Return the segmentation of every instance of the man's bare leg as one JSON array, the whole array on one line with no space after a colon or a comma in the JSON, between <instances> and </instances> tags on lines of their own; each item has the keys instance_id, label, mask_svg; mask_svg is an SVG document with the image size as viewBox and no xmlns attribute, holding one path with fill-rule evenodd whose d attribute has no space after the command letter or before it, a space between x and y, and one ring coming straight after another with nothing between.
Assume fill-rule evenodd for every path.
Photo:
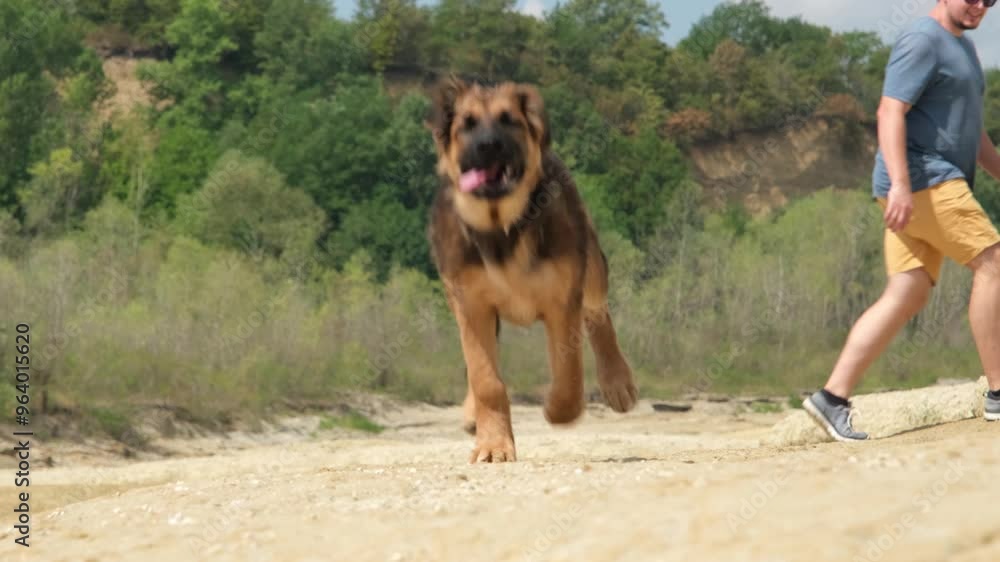
<instances>
[{"instance_id":1,"label":"man's bare leg","mask_svg":"<svg viewBox=\"0 0 1000 562\"><path fill-rule=\"evenodd\" d=\"M865 312L854 325L833 371L824 388L830 393L843 398L849 398L869 367L884 351L904 326L926 305L933 286L930 275L921 268L893 275L880 299Z\"/></svg>"},{"instance_id":2,"label":"man's bare leg","mask_svg":"<svg viewBox=\"0 0 1000 562\"><path fill-rule=\"evenodd\" d=\"M931 278L925 269L921 268L893 275L880 299L861 316L853 327L836 365L824 389L812 395L803 402L803 406L812 419L828 434L838 441L858 441L868 439L868 434L854 430L851 421L851 410L848 398L874 360L881 355L894 338L910 319L925 306L933 286Z\"/></svg>"},{"instance_id":3,"label":"man's bare leg","mask_svg":"<svg viewBox=\"0 0 1000 562\"><path fill-rule=\"evenodd\" d=\"M1000 246L993 246L967 265L974 271L973 287L970 300L969 317L971 328L990 389L996 391L1000 390Z\"/></svg>"}]
</instances>

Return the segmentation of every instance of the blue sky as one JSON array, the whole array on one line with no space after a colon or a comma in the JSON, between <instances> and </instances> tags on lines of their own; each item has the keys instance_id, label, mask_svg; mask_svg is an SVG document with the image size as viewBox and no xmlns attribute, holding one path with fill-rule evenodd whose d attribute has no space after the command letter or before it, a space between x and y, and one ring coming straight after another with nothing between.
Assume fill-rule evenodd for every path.
<instances>
[{"instance_id":1,"label":"blue sky","mask_svg":"<svg viewBox=\"0 0 1000 562\"><path fill-rule=\"evenodd\" d=\"M770 7L773 15L784 18L798 16L812 23L828 27L836 31L858 30L878 32L885 42L891 43L902 28L916 18L927 14L938 0L764 0ZM673 45L687 34L692 24L724 1L732 0L660 0L660 4L670 26L664 37L668 44ZM976 45L984 66L1000 67L1000 5L989 12L979 29L967 33ZM555 5L555 0L516 0L519 11L536 14ZM338 16L345 19L352 16L356 7L356 0L332 0L336 7ZM434 4L432 0L422 0L421 4Z\"/></svg>"}]
</instances>

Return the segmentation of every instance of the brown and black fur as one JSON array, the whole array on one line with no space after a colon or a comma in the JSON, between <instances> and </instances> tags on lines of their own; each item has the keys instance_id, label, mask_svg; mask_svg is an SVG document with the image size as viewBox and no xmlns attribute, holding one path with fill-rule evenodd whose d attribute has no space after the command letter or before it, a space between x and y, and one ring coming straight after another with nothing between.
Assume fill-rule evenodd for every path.
<instances>
[{"instance_id":1,"label":"brown and black fur","mask_svg":"<svg viewBox=\"0 0 1000 562\"><path fill-rule=\"evenodd\" d=\"M442 182L431 211L428 233L433 259L444 283L448 304L458 324L469 385L464 407L467 429L475 433L476 445L470 461L513 461L516 457L507 392L497 367L497 349L500 318L525 327L539 320L545 324L552 383L545 400L544 413L550 424L568 424L578 419L584 409L583 338L588 339L596 359L598 382L607 403L618 412L632 409L638 397L630 368L620 349L607 305L608 269L596 232L569 171L550 149L550 134L541 96L532 85L505 83L495 86L471 84L452 78L438 85L430 125L439 156L437 172ZM485 155L511 170L511 179L497 180L490 189L465 194L457 188L463 162Z\"/></svg>"}]
</instances>

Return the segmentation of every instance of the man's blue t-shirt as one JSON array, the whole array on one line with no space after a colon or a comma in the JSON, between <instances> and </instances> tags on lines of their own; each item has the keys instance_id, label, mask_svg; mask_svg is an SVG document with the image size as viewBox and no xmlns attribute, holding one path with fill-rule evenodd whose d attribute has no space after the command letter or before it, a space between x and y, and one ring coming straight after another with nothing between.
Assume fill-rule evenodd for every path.
<instances>
[{"instance_id":1,"label":"man's blue t-shirt","mask_svg":"<svg viewBox=\"0 0 1000 562\"><path fill-rule=\"evenodd\" d=\"M954 178L965 178L970 187L974 186L978 151L983 125L983 106L985 79L974 45L966 36L956 37L927 15L915 21L894 44L886 70L882 94L913 105L906 117L907 156L912 189L916 192ZM880 149L877 154L872 178L873 195L886 198L891 182Z\"/></svg>"}]
</instances>

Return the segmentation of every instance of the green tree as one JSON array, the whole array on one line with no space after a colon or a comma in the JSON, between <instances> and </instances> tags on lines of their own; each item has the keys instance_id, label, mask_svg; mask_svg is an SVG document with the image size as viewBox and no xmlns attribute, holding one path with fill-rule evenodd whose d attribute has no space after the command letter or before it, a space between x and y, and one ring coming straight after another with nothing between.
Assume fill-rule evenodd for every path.
<instances>
[{"instance_id":1,"label":"green tree","mask_svg":"<svg viewBox=\"0 0 1000 562\"><path fill-rule=\"evenodd\" d=\"M364 248L372 258L374 270L379 281L384 281L395 264L414 268L431 275L429 251L424 232L426 214L405 207L398 201L382 197L363 201L353 206L344 214L339 228L331 237L327 245L336 263L344 263L355 252Z\"/></svg>"},{"instance_id":2,"label":"green tree","mask_svg":"<svg viewBox=\"0 0 1000 562\"><path fill-rule=\"evenodd\" d=\"M310 256L316 241L324 226L325 215L304 192L287 187L282 175L263 158L246 156L232 150L225 153L213 167L200 191L179 197L177 223L183 233L196 237L204 242L242 251L252 256L268 256L298 264Z\"/></svg>"},{"instance_id":3,"label":"green tree","mask_svg":"<svg viewBox=\"0 0 1000 562\"><path fill-rule=\"evenodd\" d=\"M194 191L205 177L209 168L219 155L219 151L215 136L212 131L204 127L201 121L193 115L179 110L167 112L158 122L159 136L150 167L150 184L146 206L152 210L172 212L178 195Z\"/></svg>"},{"instance_id":4,"label":"green tree","mask_svg":"<svg viewBox=\"0 0 1000 562\"><path fill-rule=\"evenodd\" d=\"M9 75L0 82L0 183L0 206L9 207L15 203L15 188L29 178L28 163L31 159L32 140L43 122L43 114L45 110L45 101L53 96L52 86L43 77L20 74Z\"/></svg>"},{"instance_id":5,"label":"green tree","mask_svg":"<svg viewBox=\"0 0 1000 562\"><path fill-rule=\"evenodd\" d=\"M356 18L358 22L362 41L366 46L372 57L372 66L376 73L381 74L389 63L394 59L400 47L403 23L405 16L409 13L417 13L416 5L414 0L359 0Z\"/></svg>"},{"instance_id":6,"label":"green tree","mask_svg":"<svg viewBox=\"0 0 1000 562\"><path fill-rule=\"evenodd\" d=\"M769 7L762 0L741 0L740 2L719 4L709 15L705 16L693 25L687 36L679 42L678 48L694 54L704 60L709 58L723 41L728 39L740 44L754 54L759 55L774 47L784 38L780 22L771 16Z\"/></svg>"},{"instance_id":7,"label":"green tree","mask_svg":"<svg viewBox=\"0 0 1000 562\"><path fill-rule=\"evenodd\" d=\"M109 132L102 145L103 155L97 181L102 185L104 191L111 194L121 201L128 201L133 209L144 210L148 201L151 182L151 172L155 142L146 122L139 116L132 116L120 118Z\"/></svg>"},{"instance_id":8,"label":"green tree","mask_svg":"<svg viewBox=\"0 0 1000 562\"><path fill-rule=\"evenodd\" d=\"M52 152L48 160L32 166L30 170L32 178L25 188L19 192L20 203L25 213L25 228L36 235L48 235L67 231L72 221L77 217L81 201L87 195L84 191L86 186L82 183L83 167L81 162L74 160L71 149L63 148Z\"/></svg>"},{"instance_id":9,"label":"green tree","mask_svg":"<svg viewBox=\"0 0 1000 562\"><path fill-rule=\"evenodd\" d=\"M79 71L78 64L83 50L81 44L82 34L69 13L61 7L46 7L30 0L6 0L0 3L0 24L5 31L0 38L0 206L9 208L17 202L16 190L30 179L29 167L34 161L48 158L51 149L64 144L55 121L62 110L55 82L72 76ZM70 86L71 101L85 102L88 98L79 81Z\"/></svg>"},{"instance_id":10,"label":"green tree","mask_svg":"<svg viewBox=\"0 0 1000 562\"><path fill-rule=\"evenodd\" d=\"M596 83L608 86L636 79L651 85L665 85L657 75L666 59L668 50L659 38L668 25L666 19L656 3L640 0L611 1L607 0L573 0L555 8L546 22L550 61L557 65L564 65L577 76L589 76Z\"/></svg>"},{"instance_id":11,"label":"green tree","mask_svg":"<svg viewBox=\"0 0 1000 562\"><path fill-rule=\"evenodd\" d=\"M38 147L68 147L83 166L83 181L96 196L80 202L87 208L99 201L105 186L97 180L104 161L105 138L111 126L101 113L114 91L114 85L104 75L100 58L91 49L80 52L66 76L61 81L57 91L58 103L52 105L37 140Z\"/></svg>"},{"instance_id":12,"label":"green tree","mask_svg":"<svg viewBox=\"0 0 1000 562\"><path fill-rule=\"evenodd\" d=\"M259 61L255 47L256 36L268 25L268 17L275 12L274 8L287 9L288 1L260 0L223 0L222 8L228 12L230 24L229 36L234 45L233 50L226 53L225 58L227 70L242 74L256 71Z\"/></svg>"},{"instance_id":13,"label":"green tree","mask_svg":"<svg viewBox=\"0 0 1000 562\"><path fill-rule=\"evenodd\" d=\"M542 88L543 96L552 134L553 149L566 164L577 173L601 174L607 172L612 163L609 153L612 137L616 132L613 126L603 118L594 106L593 100L585 96L573 85L566 83L556 83Z\"/></svg>"},{"instance_id":14,"label":"green tree","mask_svg":"<svg viewBox=\"0 0 1000 562\"><path fill-rule=\"evenodd\" d=\"M831 51L835 53L839 59L842 72L842 90L851 92L855 97L862 101L868 111L874 114L881 91L881 81L890 48L884 44L874 32L847 32L833 36L831 40Z\"/></svg>"},{"instance_id":15,"label":"green tree","mask_svg":"<svg viewBox=\"0 0 1000 562\"><path fill-rule=\"evenodd\" d=\"M368 77L356 77L351 82L340 85L331 97L313 101L293 100L289 103L275 102L280 109L280 121L261 139L260 149L286 177L289 184L305 191L331 218L332 226L336 228L342 215L354 205L372 195L383 170L393 162L390 149L384 142L393 114L391 102L383 93L380 83ZM273 122L276 116L269 111L260 115L261 121ZM266 129L265 124L252 124L253 129Z\"/></svg>"},{"instance_id":16,"label":"green tree","mask_svg":"<svg viewBox=\"0 0 1000 562\"><path fill-rule=\"evenodd\" d=\"M772 86L761 60L751 56L743 46L729 39L719 44L717 48L708 61L712 72L717 77L710 97L712 105L718 109L714 114L717 131L727 136L746 129L763 127L777 123L782 109L781 102L773 95L782 90Z\"/></svg>"},{"instance_id":17,"label":"green tree","mask_svg":"<svg viewBox=\"0 0 1000 562\"><path fill-rule=\"evenodd\" d=\"M656 131L647 127L633 137L613 136L611 152L615 161L602 184L606 192L602 198L614 214L615 221L622 226L623 232L636 245L654 233L660 225L671 220L668 214L671 205L677 195L682 194L688 179L687 165L681 152L671 143L660 138Z\"/></svg>"},{"instance_id":18,"label":"green tree","mask_svg":"<svg viewBox=\"0 0 1000 562\"><path fill-rule=\"evenodd\" d=\"M508 79L518 75L521 57L526 50L535 24L531 17L515 12L515 0L442 0L432 13L431 30L426 43L428 65L436 68L476 74L490 80Z\"/></svg>"},{"instance_id":19,"label":"green tree","mask_svg":"<svg viewBox=\"0 0 1000 562\"><path fill-rule=\"evenodd\" d=\"M272 3L253 41L254 58L258 61L259 73L245 74L242 82L228 93L237 117L241 119L251 119L256 113L290 102L289 97L303 91L308 98L331 94L343 73L358 74L362 72L364 58L349 25L334 18L330 11L330 4L322 0L288 0Z\"/></svg>"},{"instance_id":20,"label":"green tree","mask_svg":"<svg viewBox=\"0 0 1000 562\"><path fill-rule=\"evenodd\" d=\"M76 8L81 16L92 22L105 26L105 34L112 35L117 31L124 32L133 40L135 45L147 48L163 48L166 44L165 30L169 23L180 11L180 0L76 0Z\"/></svg>"},{"instance_id":21,"label":"green tree","mask_svg":"<svg viewBox=\"0 0 1000 562\"><path fill-rule=\"evenodd\" d=\"M413 68L424 63L424 46L428 39L431 29L430 21L434 8L419 7L414 0L359 0L352 31L353 41L368 57L370 66L377 74L390 66L406 67Z\"/></svg>"},{"instance_id":22,"label":"green tree","mask_svg":"<svg viewBox=\"0 0 1000 562\"><path fill-rule=\"evenodd\" d=\"M198 118L209 128L218 128L225 120L228 108L225 103L227 81L222 64L224 57L238 48L234 38L232 15L221 6L222 0L182 0L180 15L171 22L166 31L166 36L171 46L177 50L173 60L144 64L139 67L139 77L150 83L153 95L160 100L168 100L174 105L167 111L186 111Z\"/></svg>"},{"instance_id":23,"label":"green tree","mask_svg":"<svg viewBox=\"0 0 1000 562\"><path fill-rule=\"evenodd\" d=\"M844 91L842 61L835 49L829 30L802 23L796 20L789 20L783 27L794 31L787 40L775 47L778 59L787 67L795 70L794 74L799 82L799 91L811 88L830 94Z\"/></svg>"}]
</instances>

